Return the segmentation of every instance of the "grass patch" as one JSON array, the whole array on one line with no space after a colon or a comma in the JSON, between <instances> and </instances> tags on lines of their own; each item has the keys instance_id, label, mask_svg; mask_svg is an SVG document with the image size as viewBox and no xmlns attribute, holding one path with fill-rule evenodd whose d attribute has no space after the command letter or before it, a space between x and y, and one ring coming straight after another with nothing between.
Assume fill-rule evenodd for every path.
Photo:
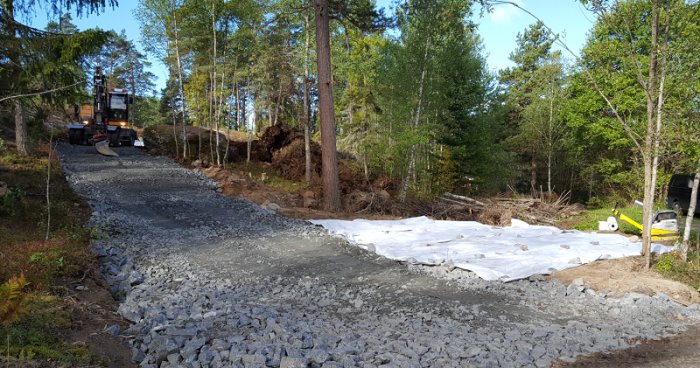
<instances>
[{"instance_id":1,"label":"grass patch","mask_svg":"<svg viewBox=\"0 0 700 368\"><path fill-rule=\"evenodd\" d=\"M583 231L598 231L598 221L606 221L609 216L612 216L612 206L587 210L566 222L571 225L572 228ZM643 216L643 209L638 206L627 207L619 208L620 212L626 215L641 224ZM618 219L618 224L622 233L641 236L641 231L632 225L624 221ZM682 216L678 218L679 232L682 236L686 218ZM698 236L698 232L691 229L691 237L690 235L691 247L694 242L697 243ZM694 221L696 224L700 220L696 219ZM662 208L660 205L656 208Z\"/></svg>"},{"instance_id":2,"label":"grass patch","mask_svg":"<svg viewBox=\"0 0 700 368\"><path fill-rule=\"evenodd\" d=\"M10 362L36 359L65 362L79 365L91 363L94 359L85 347L66 344L61 339L61 333L71 327L72 320L63 302L55 297L45 296L35 294L30 296L27 308L29 313L18 322L8 325L0 325L0 335L2 339L0 346L0 361L4 361L10 356Z\"/></svg>"},{"instance_id":3,"label":"grass patch","mask_svg":"<svg viewBox=\"0 0 700 368\"><path fill-rule=\"evenodd\" d=\"M48 240L44 240L47 228L48 210L46 203L46 173L48 161L45 157L21 157L11 152L0 152L0 180L7 184L8 192L0 202L0 239L0 263L4 264L0 269L0 283L13 276L23 274L35 289L40 289L52 279L61 276L74 276L92 267L92 257L89 249L90 231L83 226L89 218L90 210L71 189L63 177L58 161L54 159L52 163L50 192L51 204L51 223Z\"/></svg>"},{"instance_id":4,"label":"grass patch","mask_svg":"<svg viewBox=\"0 0 700 368\"><path fill-rule=\"evenodd\" d=\"M56 279L66 277L80 277L95 270L95 261L89 247L91 232L84 226L90 215L90 209L72 190L64 179L56 154L52 154L50 178L51 220L48 241L46 237L49 208L46 202L46 187L49 146L45 144L36 148L34 156L24 157L4 147L0 147L0 180L7 185L8 191L0 200L0 285L14 277L24 276L29 285L20 291L25 301L19 321L5 321L0 327L0 363L9 357L10 361L38 359L62 362L80 365L90 363L92 358L87 348L66 344L62 338L73 323L68 302L51 295Z\"/></svg>"},{"instance_id":5,"label":"grass patch","mask_svg":"<svg viewBox=\"0 0 700 368\"><path fill-rule=\"evenodd\" d=\"M263 182L268 186L287 192L296 192L305 189L309 187L307 183L303 181L294 181L285 179L276 169L272 168L270 164L254 161L246 162L228 164L232 171L240 173L245 176L249 175L257 180L261 180L263 172L267 178Z\"/></svg>"},{"instance_id":6,"label":"grass patch","mask_svg":"<svg viewBox=\"0 0 700 368\"><path fill-rule=\"evenodd\" d=\"M693 251L688 253L688 262L683 262L676 252L668 253L660 256L654 266L654 270L666 277L689 285L700 292L700 251Z\"/></svg>"},{"instance_id":7,"label":"grass patch","mask_svg":"<svg viewBox=\"0 0 700 368\"><path fill-rule=\"evenodd\" d=\"M594 231L598 230L598 221L606 221L609 216L613 216L612 211L613 206L612 206L595 209L587 210L572 220L574 229L585 231ZM619 208L620 212L641 223L642 217L642 208L637 206L633 206L631 207ZM632 225L618 219L618 223L621 232L628 234L641 235L640 231Z\"/></svg>"}]
</instances>

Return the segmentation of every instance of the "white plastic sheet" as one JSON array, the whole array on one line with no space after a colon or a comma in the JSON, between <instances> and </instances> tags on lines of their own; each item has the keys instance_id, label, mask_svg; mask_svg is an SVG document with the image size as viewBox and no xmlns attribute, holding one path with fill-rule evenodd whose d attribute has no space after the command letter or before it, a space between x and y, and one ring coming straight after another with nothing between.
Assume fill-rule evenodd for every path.
<instances>
[{"instance_id":1,"label":"white plastic sheet","mask_svg":"<svg viewBox=\"0 0 700 368\"><path fill-rule=\"evenodd\" d=\"M399 220L311 220L313 224L321 225L332 233L343 236L353 244L391 259L427 265L438 265L449 261L457 267L474 272L483 279L509 281L528 277L534 274L546 274L602 259L619 258L641 254L642 242L631 242L623 235L590 233L573 230L562 230L555 227L530 225L514 218L510 227L497 227L470 221L439 221L421 217ZM662 253L672 251L673 247L653 243L651 252Z\"/></svg>"}]
</instances>

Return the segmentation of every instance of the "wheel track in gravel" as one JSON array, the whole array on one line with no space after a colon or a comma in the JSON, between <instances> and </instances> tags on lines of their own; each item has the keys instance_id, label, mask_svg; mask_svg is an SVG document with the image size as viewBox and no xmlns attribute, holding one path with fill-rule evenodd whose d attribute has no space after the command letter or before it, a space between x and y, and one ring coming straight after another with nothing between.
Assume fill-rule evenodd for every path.
<instances>
[{"instance_id":1,"label":"wheel track in gravel","mask_svg":"<svg viewBox=\"0 0 700 368\"><path fill-rule=\"evenodd\" d=\"M95 211L92 222L105 235L95 243L107 281L126 296L119 311L135 324L128 330L136 359L143 366L276 366L295 367L394 366L398 367L547 366L556 359L627 347L629 340L677 332L698 319L698 309L683 308L662 297L651 298L634 295L615 301L602 295L535 278L505 284L477 280L466 272L438 267L406 266L353 247L305 222L283 218L242 199L222 197L209 180L165 158L148 156L133 148L119 148L120 159L96 155L93 147L59 146L67 177L78 193L86 197Z\"/></svg>"}]
</instances>

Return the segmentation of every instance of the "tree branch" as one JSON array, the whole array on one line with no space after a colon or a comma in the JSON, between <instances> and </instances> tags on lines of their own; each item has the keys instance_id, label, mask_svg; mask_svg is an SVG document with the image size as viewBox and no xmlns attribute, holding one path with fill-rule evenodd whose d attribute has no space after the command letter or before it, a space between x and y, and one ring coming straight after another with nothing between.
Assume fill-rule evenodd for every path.
<instances>
[{"instance_id":1,"label":"tree branch","mask_svg":"<svg viewBox=\"0 0 700 368\"><path fill-rule=\"evenodd\" d=\"M1 102L18 98L27 97L39 96L40 95L47 94L62 90L68 89L73 87L79 84L84 83L84 79L73 84L56 88L50 90L31 93L22 94L0 98L0 102Z\"/></svg>"}]
</instances>

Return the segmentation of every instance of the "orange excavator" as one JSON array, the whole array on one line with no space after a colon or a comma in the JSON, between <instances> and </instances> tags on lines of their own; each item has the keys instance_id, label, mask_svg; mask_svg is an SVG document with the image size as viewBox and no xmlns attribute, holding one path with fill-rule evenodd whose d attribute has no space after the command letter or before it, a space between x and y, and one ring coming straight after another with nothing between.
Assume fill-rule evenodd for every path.
<instances>
[{"instance_id":1,"label":"orange excavator","mask_svg":"<svg viewBox=\"0 0 700 368\"><path fill-rule=\"evenodd\" d=\"M133 146L137 138L136 131L129 125L129 107L133 102L133 98L127 89L113 89L108 91L106 78L103 74L101 68L97 66L93 81L93 101L76 106L75 117L78 121L69 125L69 144L80 145L95 145L98 152L105 155L116 156L118 155L108 147Z\"/></svg>"}]
</instances>

